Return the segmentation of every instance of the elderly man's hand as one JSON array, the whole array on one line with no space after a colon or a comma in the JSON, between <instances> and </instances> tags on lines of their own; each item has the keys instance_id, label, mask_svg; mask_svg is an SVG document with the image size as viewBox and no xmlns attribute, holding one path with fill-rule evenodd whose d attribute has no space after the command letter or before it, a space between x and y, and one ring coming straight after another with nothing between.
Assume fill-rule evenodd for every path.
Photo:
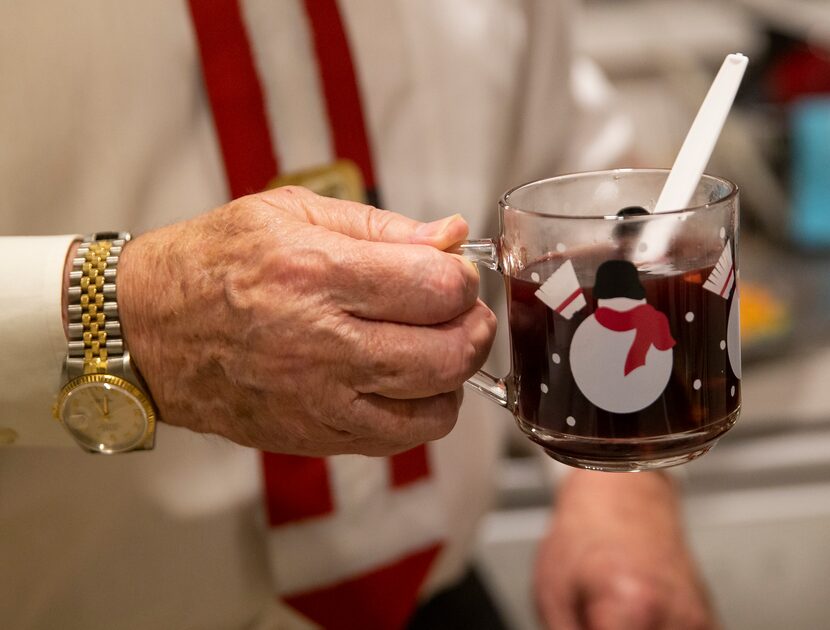
<instances>
[{"instance_id":1,"label":"elderly man's hand","mask_svg":"<svg viewBox=\"0 0 830 630\"><path fill-rule=\"evenodd\" d=\"M199 431L219 434L239 443L277 452L310 455L346 453L390 454L445 435L454 425L462 396L462 383L485 361L495 330L495 316L477 299L478 273L462 257L441 251L466 237L467 224L458 216L428 225L360 204L321 197L301 188L286 187L239 199L198 218L142 235L125 248L119 268L119 306L125 339L165 421Z\"/></svg>"},{"instance_id":2,"label":"elderly man's hand","mask_svg":"<svg viewBox=\"0 0 830 630\"><path fill-rule=\"evenodd\" d=\"M673 481L659 473L622 474L576 471L563 483L553 526L542 543L536 569L536 596L542 616L549 628L559 630L709 630L718 627L691 557L684 542Z\"/></svg>"}]
</instances>

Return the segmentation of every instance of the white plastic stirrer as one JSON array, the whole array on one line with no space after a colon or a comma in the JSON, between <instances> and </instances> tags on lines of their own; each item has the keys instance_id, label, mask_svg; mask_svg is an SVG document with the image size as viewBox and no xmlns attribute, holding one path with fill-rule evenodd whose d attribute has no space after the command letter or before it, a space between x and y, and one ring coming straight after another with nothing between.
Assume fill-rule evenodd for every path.
<instances>
[{"instance_id":1,"label":"white plastic stirrer","mask_svg":"<svg viewBox=\"0 0 830 630\"><path fill-rule=\"evenodd\" d=\"M737 53L727 55L700 108L683 143L653 211L658 213L682 209L687 207L706 167L731 107L749 60L744 54ZM648 244L642 253L643 261L659 259L667 250L673 229L672 223L668 221L652 221L647 224L641 236L641 242Z\"/></svg>"}]
</instances>

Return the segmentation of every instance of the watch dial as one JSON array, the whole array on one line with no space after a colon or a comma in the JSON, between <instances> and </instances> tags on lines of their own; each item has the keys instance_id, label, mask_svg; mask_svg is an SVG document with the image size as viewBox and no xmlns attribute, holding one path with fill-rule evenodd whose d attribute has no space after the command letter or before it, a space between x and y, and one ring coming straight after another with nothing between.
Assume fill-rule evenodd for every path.
<instances>
[{"instance_id":1,"label":"watch dial","mask_svg":"<svg viewBox=\"0 0 830 630\"><path fill-rule=\"evenodd\" d=\"M128 450L140 444L146 433L148 426L148 418L139 400L128 391L110 383L88 383L77 387L69 393L64 402L61 411L62 421L70 432L86 447L99 452L110 453Z\"/></svg>"}]
</instances>

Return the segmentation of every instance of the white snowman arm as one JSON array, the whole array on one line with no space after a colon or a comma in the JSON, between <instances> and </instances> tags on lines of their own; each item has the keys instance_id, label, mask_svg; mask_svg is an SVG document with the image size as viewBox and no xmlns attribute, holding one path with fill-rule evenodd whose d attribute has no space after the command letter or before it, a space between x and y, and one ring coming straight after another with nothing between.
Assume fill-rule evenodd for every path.
<instances>
[{"instance_id":1,"label":"white snowman arm","mask_svg":"<svg viewBox=\"0 0 830 630\"><path fill-rule=\"evenodd\" d=\"M535 293L536 297L553 310L567 319L571 319L575 313L584 308L587 304L574 269L572 261L568 259L543 283Z\"/></svg>"}]
</instances>

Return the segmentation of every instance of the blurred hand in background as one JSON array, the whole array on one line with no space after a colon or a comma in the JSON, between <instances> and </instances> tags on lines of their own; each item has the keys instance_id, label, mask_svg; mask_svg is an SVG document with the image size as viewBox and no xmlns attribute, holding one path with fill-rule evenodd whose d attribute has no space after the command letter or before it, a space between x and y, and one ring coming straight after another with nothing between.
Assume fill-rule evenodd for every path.
<instances>
[{"instance_id":1,"label":"blurred hand in background","mask_svg":"<svg viewBox=\"0 0 830 630\"><path fill-rule=\"evenodd\" d=\"M537 558L535 594L541 615L548 628L558 630L711 630L719 627L683 535L677 492L670 477L661 473L620 474L585 471L571 472L560 488L556 513L551 526L542 541Z\"/></svg>"}]
</instances>

